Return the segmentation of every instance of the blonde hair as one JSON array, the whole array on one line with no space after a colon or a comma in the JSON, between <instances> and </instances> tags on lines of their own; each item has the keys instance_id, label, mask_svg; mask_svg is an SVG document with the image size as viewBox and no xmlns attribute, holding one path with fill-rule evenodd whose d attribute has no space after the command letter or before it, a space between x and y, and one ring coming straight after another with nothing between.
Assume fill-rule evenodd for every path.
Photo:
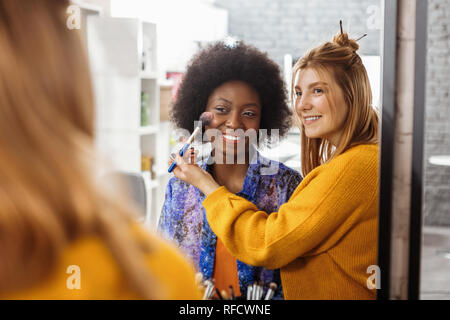
<instances>
[{"instance_id":1,"label":"blonde hair","mask_svg":"<svg viewBox=\"0 0 450 320\"><path fill-rule=\"evenodd\" d=\"M89 69L79 33L66 27L66 10L70 3L62 0L1 0L0 5L0 217L0 294L25 289L37 284L50 274L66 246L84 236L91 235L98 236L106 243L132 289L143 298L156 298L155 289L157 282L148 272L144 264L144 254L152 249L133 239L130 231L134 216L133 208L125 204L123 197L111 194L100 188L94 178L96 158L93 148L94 122L94 108Z\"/></svg>"},{"instance_id":2,"label":"blonde hair","mask_svg":"<svg viewBox=\"0 0 450 320\"><path fill-rule=\"evenodd\" d=\"M354 146L361 144L373 144L378 143L378 113L372 106L372 93L367 73L360 57L356 52L360 47L355 40L349 39L347 33L342 32L333 38L333 42L326 42L319 46L312 49L293 66L292 88L294 88L294 82L298 72L310 68L322 77L329 77L332 81L331 87L335 84L342 90L345 101L349 108L348 116L344 124L343 134L337 146L332 146L329 141L319 138L308 138L305 133L304 127L295 112L295 116L301 131L301 156L302 172L304 177L316 167L329 161ZM327 98L333 106L334 99L331 92ZM291 90L292 100L295 106L294 89Z\"/></svg>"}]
</instances>

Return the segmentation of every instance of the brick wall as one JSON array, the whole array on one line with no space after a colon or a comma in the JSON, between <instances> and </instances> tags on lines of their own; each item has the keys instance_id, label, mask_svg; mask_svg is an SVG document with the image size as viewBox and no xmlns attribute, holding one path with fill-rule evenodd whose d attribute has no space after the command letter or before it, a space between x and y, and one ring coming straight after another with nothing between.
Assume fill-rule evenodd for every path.
<instances>
[{"instance_id":1,"label":"brick wall","mask_svg":"<svg viewBox=\"0 0 450 320\"><path fill-rule=\"evenodd\" d=\"M215 0L216 6L227 9L229 13L229 34L254 45L269 54L283 69L283 58L285 54L291 54L294 58L302 56L308 49L326 40L331 40L333 35L339 32L339 19L343 20L344 29L349 32L351 36L356 38L368 32L368 36L360 41L361 49L360 53L370 55L379 55L380 32L377 28L379 24L380 0L244 0Z\"/></svg>"},{"instance_id":2,"label":"brick wall","mask_svg":"<svg viewBox=\"0 0 450 320\"><path fill-rule=\"evenodd\" d=\"M428 21L428 44L427 69L425 139L425 150L424 203L424 217L426 225L441 225L450 226L450 167L430 165L427 159L434 155L450 155L450 29L450 0L429 0Z\"/></svg>"}]
</instances>

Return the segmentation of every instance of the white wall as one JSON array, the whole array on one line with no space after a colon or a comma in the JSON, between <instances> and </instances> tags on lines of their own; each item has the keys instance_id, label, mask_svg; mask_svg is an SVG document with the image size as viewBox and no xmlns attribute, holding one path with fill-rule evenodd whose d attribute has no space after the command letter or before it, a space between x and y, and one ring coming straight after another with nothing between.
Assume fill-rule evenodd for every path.
<instances>
[{"instance_id":1,"label":"white wall","mask_svg":"<svg viewBox=\"0 0 450 320\"><path fill-rule=\"evenodd\" d=\"M211 41L223 39L227 36L228 22L228 14L226 10L214 7L210 0L111 0L111 16L116 17L136 17L146 21L157 23L158 53L158 68L160 79L164 79L165 71L184 71L187 62L198 49L196 41Z\"/></svg>"},{"instance_id":2,"label":"white wall","mask_svg":"<svg viewBox=\"0 0 450 320\"><path fill-rule=\"evenodd\" d=\"M381 108L381 103L380 99L381 91L381 56L361 56L361 58L368 74L369 79L372 91L373 100L372 102L374 107Z\"/></svg>"}]
</instances>

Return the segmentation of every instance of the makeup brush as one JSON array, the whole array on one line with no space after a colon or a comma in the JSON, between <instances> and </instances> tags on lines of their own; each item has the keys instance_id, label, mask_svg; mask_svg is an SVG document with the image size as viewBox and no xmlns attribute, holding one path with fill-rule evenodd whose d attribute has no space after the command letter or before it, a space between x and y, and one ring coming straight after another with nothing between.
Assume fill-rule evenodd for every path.
<instances>
[{"instance_id":1,"label":"makeup brush","mask_svg":"<svg viewBox=\"0 0 450 320\"><path fill-rule=\"evenodd\" d=\"M229 286L230 292L231 300L235 300L235 296L234 291L232 285Z\"/></svg>"},{"instance_id":2,"label":"makeup brush","mask_svg":"<svg viewBox=\"0 0 450 320\"><path fill-rule=\"evenodd\" d=\"M210 299L211 294L213 291L214 287L214 283L210 280L206 280L204 283L206 287L203 298L203 300L207 300Z\"/></svg>"},{"instance_id":3,"label":"makeup brush","mask_svg":"<svg viewBox=\"0 0 450 320\"><path fill-rule=\"evenodd\" d=\"M273 297L277 288L277 287L276 283L272 282L271 281L269 288L269 289L266 294L265 299L266 300L271 300Z\"/></svg>"},{"instance_id":4,"label":"makeup brush","mask_svg":"<svg viewBox=\"0 0 450 320\"><path fill-rule=\"evenodd\" d=\"M200 125L197 126L194 131L188 139L185 144L179 152L179 156L183 156L187 149L188 149L198 133L201 132L203 126L209 125L213 118L213 114L210 112L203 112L200 117ZM176 162L174 161L169 168L168 171L170 173L173 171L176 166Z\"/></svg>"},{"instance_id":5,"label":"makeup brush","mask_svg":"<svg viewBox=\"0 0 450 320\"><path fill-rule=\"evenodd\" d=\"M230 300L230 299L226 291L225 290L221 290L221 293L223 300Z\"/></svg>"},{"instance_id":6,"label":"makeup brush","mask_svg":"<svg viewBox=\"0 0 450 320\"><path fill-rule=\"evenodd\" d=\"M217 295L219 299L220 300L224 300L224 297L223 297L221 292L220 292L219 288L216 287L215 290Z\"/></svg>"},{"instance_id":7,"label":"makeup brush","mask_svg":"<svg viewBox=\"0 0 450 320\"><path fill-rule=\"evenodd\" d=\"M207 300L211 300L213 296L215 285L215 281L216 280L212 279L210 284L209 287L210 288L209 291L208 295Z\"/></svg>"},{"instance_id":8,"label":"makeup brush","mask_svg":"<svg viewBox=\"0 0 450 320\"><path fill-rule=\"evenodd\" d=\"M252 300L252 290L253 286L252 285L248 285L247 290L247 300Z\"/></svg>"},{"instance_id":9,"label":"makeup brush","mask_svg":"<svg viewBox=\"0 0 450 320\"><path fill-rule=\"evenodd\" d=\"M263 295L263 285L261 281L259 281L257 287L257 291L256 300L261 300L261 299Z\"/></svg>"}]
</instances>

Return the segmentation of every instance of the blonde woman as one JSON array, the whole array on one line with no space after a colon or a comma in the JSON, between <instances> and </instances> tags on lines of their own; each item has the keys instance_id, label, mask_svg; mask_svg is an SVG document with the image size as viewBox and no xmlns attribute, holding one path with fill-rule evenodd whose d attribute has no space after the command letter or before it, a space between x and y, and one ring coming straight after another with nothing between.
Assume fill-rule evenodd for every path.
<instances>
[{"instance_id":1,"label":"blonde woman","mask_svg":"<svg viewBox=\"0 0 450 320\"><path fill-rule=\"evenodd\" d=\"M197 291L192 267L172 248L154 236L148 234L134 222L134 211L122 197L105 191L94 179L98 163L93 151L93 100L89 73L78 31L67 29L65 12L70 3L62 0L1 0L0 6L0 299L195 299L201 297Z\"/></svg>"},{"instance_id":2,"label":"blonde woman","mask_svg":"<svg viewBox=\"0 0 450 320\"><path fill-rule=\"evenodd\" d=\"M203 203L210 226L233 256L248 264L281 269L281 280L286 299L376 299L376 290L367 287L367 267L377 264L378 188L378 117L371 105L371 91L367 73L357 53L358 44L342 31L331 41L310 50L293 68L293 99L300 124L302 149L301 156L304 178L287 202L275 212L269 214L260 210L252 203L228 191L226 187L220 186L208 173L178 157L174 175L196 186L207 196Z\"/></svg>"}]
</instances>

